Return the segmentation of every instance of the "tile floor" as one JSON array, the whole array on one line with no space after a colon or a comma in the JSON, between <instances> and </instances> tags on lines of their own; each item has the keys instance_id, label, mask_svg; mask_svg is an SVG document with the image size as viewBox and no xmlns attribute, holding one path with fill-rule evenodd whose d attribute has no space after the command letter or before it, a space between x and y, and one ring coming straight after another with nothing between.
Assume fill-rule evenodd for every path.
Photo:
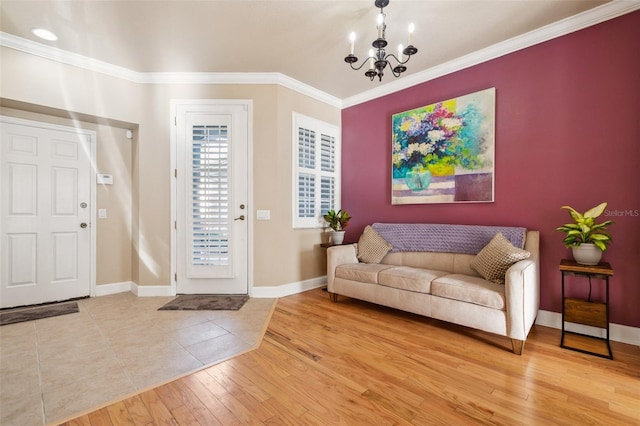
<instances>
[{"instance_id":1,"label":"tile floor","mask_svg":"<svg viewBox=\"0 0 640 426\"><path fill-rule=\"evenodd\" d=\"M0 327L0 424L4 426L20 426L39 425L55 422L130 394L165 382L215 363L252 348L260 342L276 299L251 299L238 311L157 311L173 297L139 298L129 292L78 301L80 313L9 325Z\"/></svg>"}]
</instances>

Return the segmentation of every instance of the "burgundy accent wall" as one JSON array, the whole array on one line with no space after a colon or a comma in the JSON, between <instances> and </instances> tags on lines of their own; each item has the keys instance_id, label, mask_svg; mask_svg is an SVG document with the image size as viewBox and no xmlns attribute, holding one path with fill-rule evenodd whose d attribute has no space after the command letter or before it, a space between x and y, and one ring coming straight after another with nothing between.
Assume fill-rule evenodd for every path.
<instances>
[{"instance_id":1,"label":"burgundy accent wall","mask_svg":"<svg viewBox=\"0 0 640 426\"><path fill-rule=\"evenodd\" d=\"M347 230L347 241L356 241L365 225L374 222L409 222L524 226L541 232L541 310L561 312L561 277L557 266L561 258L571 258L571 252L562 245L563 234L553 230L570 219L568 213L559 207L567 204L582 212L604 201L609 203L602 220L611 219L617 222L610 228L614 241L602 258L614 267L615 274L611 280L611 322L640 328L640 10L597 25L377 99L345 109L342 113L342 207L354 216ZM391 205L391 116L396 113L491 87L496 87L495 202L466 204ZM570 294L586 296L589 282L571 278L568 283ZM419 55L429 55L429 47L421 45ZM594 281L594 296L601 296L598 282Z\"/></svg>"}]
</instances>

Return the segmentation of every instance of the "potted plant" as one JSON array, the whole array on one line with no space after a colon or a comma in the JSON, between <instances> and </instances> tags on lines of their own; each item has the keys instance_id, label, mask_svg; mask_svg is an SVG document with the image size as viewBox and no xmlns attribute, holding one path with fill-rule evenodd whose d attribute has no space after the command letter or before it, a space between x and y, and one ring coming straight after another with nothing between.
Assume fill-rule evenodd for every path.
<instances>
[{"instance_id":1,"label":"potted plant","mask_svg":"<svg viewBox=\"0 0 640 426\"><path fill-rule=\"evenodd\" d=\"M573 252L574 259L577 263L587 265L597 265L601 258L603 252L607 249L607 245L613 240L606 228L615 222L608 220L601 223L595 223L595 219L603 213L608 203L604 202L592 208L581 214L570 206L562 206L562 208L568 210L570 215L574 222L556 228L557 231L565 232L566 236L563 241L566 247L571 247Z\"/></svg>"},{"instance_id":2,"label":"potted plant","mask_svg":"<svg viewBox=\"0 0 640 426\"><path fill-rule=\"evenodd\" d=\"M340 210L336 211L332 209L327 212L323 217L325 221L329 224L329 227L333 230L331 239L332 243L337 244L342 244L344 237L344 229L349 223L351 217L347 211Z\"/></svg>"}]
</instances>

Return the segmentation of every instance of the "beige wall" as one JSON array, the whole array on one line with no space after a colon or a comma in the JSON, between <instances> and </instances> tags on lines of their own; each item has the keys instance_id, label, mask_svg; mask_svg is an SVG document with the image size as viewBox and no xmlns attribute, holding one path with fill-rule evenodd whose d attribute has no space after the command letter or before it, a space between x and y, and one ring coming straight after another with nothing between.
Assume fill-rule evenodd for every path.
<instances>
[{"instance_id":1,"label":"beige wall","mask_svg":"<svg viewBox=\"0 0 640 426\"><path fill-rule=\"evenodd\" d=\"M257 209L271 210L271 221L254 221L253 246L253 286L279 286L325 275L325 252L318 247L322 237L322 230L293 230L292 225L292 115L294 111L338 125L340 121L340 110L278 85L162 85L138 84L43 59L2 47L0 98L85 114L98 119L104 118L130 123L135 129L133 142L129 141L128 159L124 156L125 145L121 144L114 131L104 130L114 140L98 152L100 167L126 170L130 177L130 221L112 225L127 228L127 235L121 234L118 242L98 239L99 251L128 244L131 251L123 251L117 262L120 268L128 267L125 258L129 255L130 279L140 285L170 285L171 243L170 99L250 99L253 103L253 203L249 207L253 220ZM103 193L98 204L110 211L123 201L125 190ZM101 280L122 280L103 271L106 267L99 256L97 270ZM104 169L103 173L116 174Z\"/></svg>"},{"instance_id":2,"label":"beige wall","mask_svg":"<svg viewBox=\"0 0 640 426\"><path fill-rule=\"evenodd\" d=\"M296 112L336 125L340 125L340 110L299 94L287 88L279 87L278 92L278 157L279 163L278 184L281 189L278 200L279 212L277 222L270 228L271 232L264 241L263 250L267 251L274 241L278 241L277 231L281 229L289 229L291 237L286 239L283 244L291 257L289 262L278 262L277 258L271 259L271 263L263 267L273 269L273 279L282 279L286 276L297 276L299 281L326 275L326 249L320 248L319 243L329 241L320 229L292 229L293 216L292 199L293 201L292 163L293 149L292 145L293 135L292 113ZM267 281L264 285L274 285ZM265 194L270 192L265 188Z\"/></svg>"},{"instance_id":3,"label":"beige wall","mask_svg":"<svg viewBox=\"0 0 640 426\"><path fill-rule=\"evenodd\" d=\"M97 257L96 276L96 285L132 281L132 184L131 163L134 141L126 139L126 130L114 127L98 126L97 141L97 161L98 173L113 175L113 185L97 185L97 209L107 209L107 219L97 219L96 253Z\"/></svg>"}]
</instances>

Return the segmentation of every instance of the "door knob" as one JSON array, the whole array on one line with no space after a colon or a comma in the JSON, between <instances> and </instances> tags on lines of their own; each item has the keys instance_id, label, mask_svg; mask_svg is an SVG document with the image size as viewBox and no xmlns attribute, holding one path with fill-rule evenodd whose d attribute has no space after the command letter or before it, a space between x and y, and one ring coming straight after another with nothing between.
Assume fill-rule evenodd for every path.
<instances>
[{"instance_id":1,"label":"door knob","mask_svg":"<svg viewBox=\"0 0 640 426\"><path fill-rule=\"evenodd\" d=\"M238 216L240 217L233 219L236 220L240 220L244 221L245 220L245 216L243 215Z\"/></svg>"},{"instance_id":2,"label":"door knob","mask_svg":"<svg viewBox=\"0 0 640 426\"><path fill-rule=\"evenodd\" d=\"M80 227L84 229L85 227L86 229L88 225L87 224L87 223L82 223L81 222Z\"/></svg>"}]
</instances>

